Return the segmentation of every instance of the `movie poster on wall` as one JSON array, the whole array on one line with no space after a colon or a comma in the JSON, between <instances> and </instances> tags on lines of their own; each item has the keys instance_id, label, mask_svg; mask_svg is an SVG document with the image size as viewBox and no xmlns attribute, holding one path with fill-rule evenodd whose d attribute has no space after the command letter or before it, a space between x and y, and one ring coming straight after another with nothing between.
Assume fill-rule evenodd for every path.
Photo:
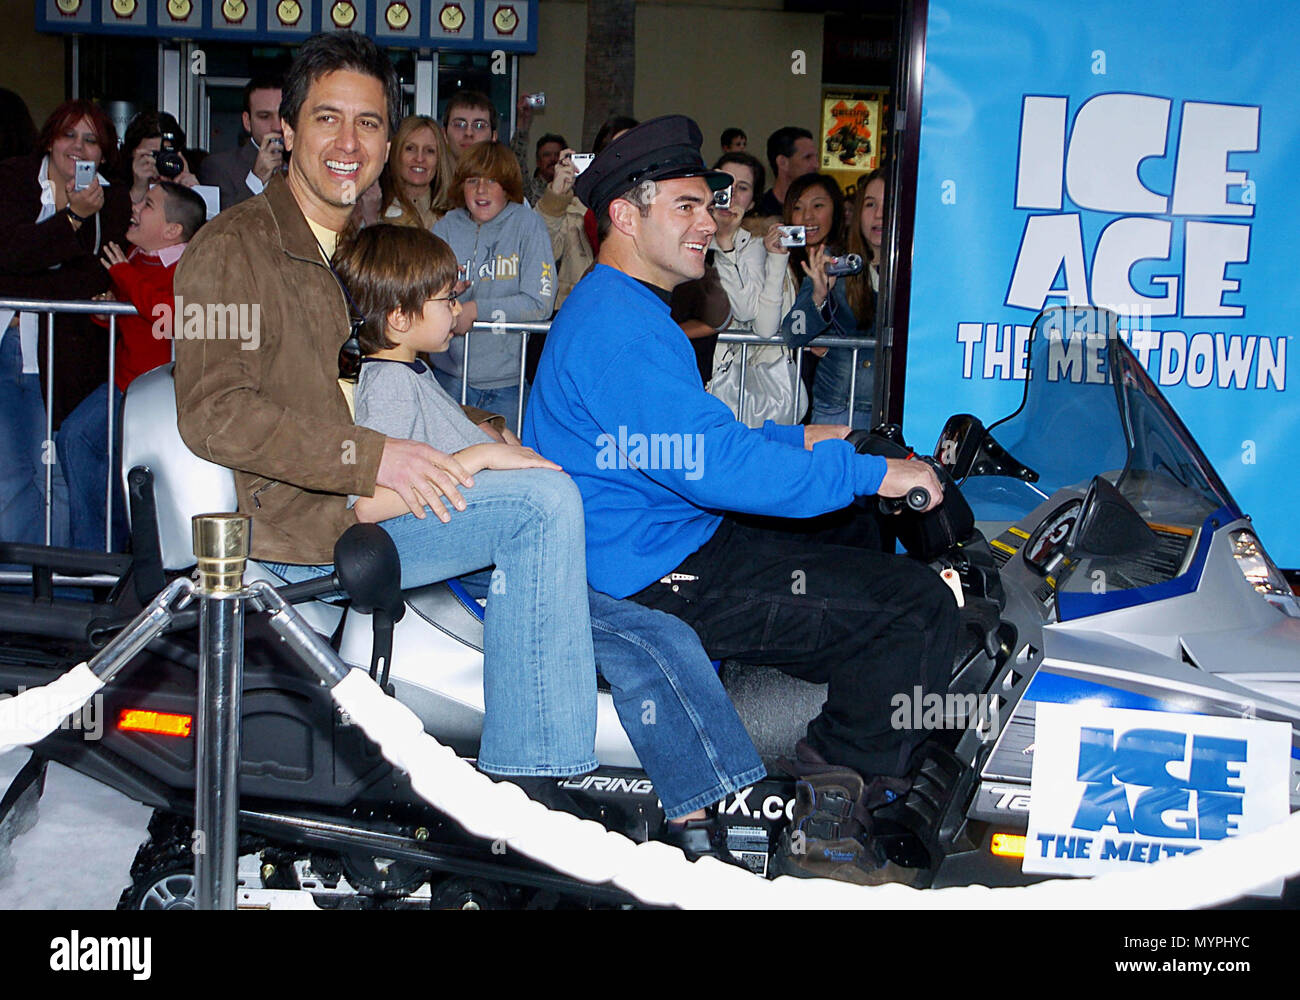
<instances>
[{"instance_id":1,"label":"movie poster on wall","mask_svg":"<svg viewBox=\"0 0 1300 1000\"><path fill-rule=\"evenodd\" d=\"M1118 316L1119 334L1183 420L1243 512L1252 516L1271 556L1284 568L1300 568L1300 522L1290 510L1300 479L1294 444L1300 431L1294 329L1300 295L1296 274L1300 203L1289 193L1300 146L1300 120L1294 112L1300 65L1277 40L1300 33L1300 5L1277 5L1269 11L1267 31L1253 18L1226 18L1213 0L1097 0L1086 8L1030 0L932 0L928 15L906 357L903 425L909 441L928 452L948 415L967 411L990 423L1016 410L1024 394L1024 346L1035 318L1048 305L1108 308Z\"/></svg>"},{"instance_id":2,"label":"movie poster on wall","mask_svg":"<svg viewBox=\"0 0 1300 1000\"><path fill-rule=\"evenodd\" d=\"M820 143L820 170L836 178L842 189L847 190L854 186L859 178L879 166L884 140L882 116L886 101L885 91L832 90L823 92Z\"/></svg>"}]
</instances>

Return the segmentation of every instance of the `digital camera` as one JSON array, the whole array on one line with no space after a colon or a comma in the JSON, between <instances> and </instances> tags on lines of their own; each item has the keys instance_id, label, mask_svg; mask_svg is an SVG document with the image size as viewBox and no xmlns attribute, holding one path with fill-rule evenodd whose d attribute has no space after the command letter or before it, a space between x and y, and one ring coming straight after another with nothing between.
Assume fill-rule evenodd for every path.
<instances>
[{"instance_id":1,"label":"digital camera","mask_svg":"<svg viewBox=\"0 0 1300 1000\"><path fill-rule=\"evenodd\" d=\"M779 244L783 247L806 247L806 227L801 225L784 225L779 227L781 235Z\"/></svg>"},{"instance_id":2,"label":"digital camera","mask_svg":"<svg viewBox=\"0 0 1300 1000\"><path fill-rule=\"evenodd\" d=\"M824 267L824 273L828 276L843 276L860 274L863 268L863 258L857 254L847 254L839 256L829 256L825 258Z\"/></svg>"},{"instance_id":3,"label":"digital camera","mask_svg":"<svg viewBox=\"0 0 1300 1000\"><path fill-rule=\"evenodd\" d=\"M153 154L159 175L167 180L173 180L185 171L185 164L176 145L176 134L172 132L162 132L161 137L161 148Z\"/></svg>"}]
</instances>

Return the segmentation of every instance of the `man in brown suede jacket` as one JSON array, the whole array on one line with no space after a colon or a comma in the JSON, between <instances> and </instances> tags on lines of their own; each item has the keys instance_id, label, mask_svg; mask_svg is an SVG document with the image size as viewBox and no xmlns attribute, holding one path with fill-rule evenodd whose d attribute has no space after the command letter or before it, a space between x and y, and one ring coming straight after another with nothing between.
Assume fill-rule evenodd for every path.
<instances>
[{"instance_id":1,"label":"man in brown suede jacket","mask_svg":"<svg viewBox=\"0 0 1300 1000\"><path fill-rule=\"evenodd\" d=\"M240 511L253 516L252 554L261 560L300 564L330 564L334 541L357 519L346 503L347 494L371 496L377 483L395 489L419 517L426 502L442 521L449 518L439 496L464 509L456 484L468 485L468 477L455 459L418 442L388 438L355 424L338 382L337 356L350 330L347 298L327 263L359 193L373 184L386 161L391 127L399 108L398 81L387 58L366 38L346 34L313 38L303 49L286 83L281 111L286 145L294 153L286 177L273 177L263 194L225 211L192 241L175 274L176 389L180 431L188 446L201 457L235 470Z\"/></svg>"}]
</instances>

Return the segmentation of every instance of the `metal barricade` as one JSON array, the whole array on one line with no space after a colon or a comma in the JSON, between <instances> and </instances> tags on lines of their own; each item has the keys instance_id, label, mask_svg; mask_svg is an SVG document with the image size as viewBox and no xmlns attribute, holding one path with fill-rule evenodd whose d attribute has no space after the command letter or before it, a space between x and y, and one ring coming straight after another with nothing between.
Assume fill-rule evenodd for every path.
<instances>
[{"instance_id":1,"label":"metal barricade","mask_svg":"<svg viewBox=\"0 0 1300 1000\"><path fill-rule=\"evenodd\" d=\"M105 446L108 454L112 454L116 431L113 389L116 375L115 364L118 315L138 315L135 307L128 303L100 301L59 301L0 298L0 310L13 310L17 313L35 313L44 315L47 334L45 384L45 436L42 458L45 469L44 522L44 544L52 544L53 480L55 454L53 420L55 357L54 315L59 314L108 315L107 410L107 435ZM111 463L105 485L105 503L106 517L105 550L110 552L112 545L112 519L115 484L114 470ZM11 329L5 336L18 334L16 329ZM0 582L8 582L0 574Z\"/></svg>"},{"instance_id":2,"label":"metal barricade","mask_svg":"<svg viewBox=\"0 0 1300 1000\"><path fill-rule=\"evenodd\" d=\"M47 332L45 384L45 443L44 543L52 544L54 452L53 413L55 358L54 315L59 314L104 315L108 316L107 413L106 454L113 455L116 430L116 414L114 405L115 355L117 336L117 317L138 314L130 303L91 301L59 301L0 298L0 310L43 314ZM521 334L517 384L520 389L515 426L522 426L524 403L523 385L526 371L528 337L549 332L550 322L483 322L474 324L466 338L462 369L460 402L467 403L471 341L475 336ZM750 346L784 346L779 338L765 339L745 330L729 329L719 332L719 343L741 343L739 397L742 408L745 400L745 367ZM875 338L832 337L824 336L817 339L817 347L846 347L854 350L848 407L851 416L856 402L858 351L876 346ZM105 517L104 551L111 551L113 514L119 471L111 461L104 487ZM26 582L24 574L0 573L0 584ZM796 350L796 378L801 378L804 347ZM791 424L799 421L797 392L790 415ZM85 582L71 578L60 582Z\"/></svg>"},{"instance_id":3,"label":"metal barricade","mask_svg":"<svg viewBox=\"0 0 1300 1000\"><path fill-rule=\"evenodd\" d=\"M468 375L472 336L476 334L501 335L522 333L517 381L515 385L519 390L519 402L515 426L522 426L524 403L523 385L525 378L528 336L549 333L550 322L481 322L474 324L466 335L460 382L460 403L465 406L468 401ZM729 328L718 332L719 343L738 343L742 345L740 360L741 369L738 398L741 409L736 411L737 419L741 419L745 397L745 376L749 346L785 346L780 338L765 339L749 331ZM817 338L816 347L845 347L853 349L848 410L851 419L857 395L857 374L859 350L876 347L876 338L823 336ZM796 348L796 378L801 380L804 347ZM790 423L798 423L801 416L798 412L798 393L796 392L790 415Z\"/></svg>"}]
</instances>

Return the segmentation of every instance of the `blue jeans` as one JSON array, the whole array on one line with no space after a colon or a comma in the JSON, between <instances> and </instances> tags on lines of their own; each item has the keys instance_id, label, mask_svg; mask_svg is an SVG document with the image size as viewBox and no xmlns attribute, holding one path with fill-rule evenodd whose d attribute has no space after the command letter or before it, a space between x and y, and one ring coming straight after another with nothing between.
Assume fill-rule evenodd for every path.
<instances>
[{"instance_id":1,"label":"blue jeans","mask_svg":"<svg viewBox=\"0 0 1300 1000\"><path fill-rule=\"evenodd\" d=\"M484 680L485 716L478 765L484 771L501 775L574 776L595 769L596 675L586 594L583 513L578 489L566 475L548 469L485 471L475 474L475 487L461 489L467 505L444 524L430 514L420 520L410 513L381 523L396 544L402 562L402 588L412 588L495 565L485 613ZM272 569L291 582L320 575L317 567L272 565Z\"/></svg>"},{"instance_id":2,"label":"blue jeans","mask_svg":"<svg viewBox=\"0 0 1300 1000\"><path fill-rule=\"evenodd\" d=\"M124 394L115 387L111 388L114 404L114 442L110 453L107 437L107 408L109 387L106 382L89 394L63 422L57 436L59 455L70 494L71 512L71 546L78 549L103 550L106 542L106 489L110 469L113 476L113 530L110 551L125 551L128 534L124 494L121 486L119 441Z\"/></svg>"},{"instance_id":3,"label":"blue jeans","mask_svg":"<svg viewBox=\"0 0 1300 1000\"><path fill-rule=\"evenodd\" d=\"M512 385L501 388L488 389L478 388L471 384L467 387L466 404L487 411L503 415L506 419L506 426L519 435L518 417L521 386ZM433 373L438 382L455 401L459 402L461 398L461 381L459 377L447 373L434 367ZM526 380L522 387L524 406L527 406L528 386Z\"/></svg>"},{"instance_id":4,"label":"blue jeans","mask_svg":"<svg viewBox=\"0 0 1300 1000\"><path fill-rule=\"evenodd\" d=\"M619 600L587 587L597 669L607 679L620 721L670 820L680 818L762 779L767 774L754 747L695 631L682 620L628 600ZM487 573L460 581L472 597L487 596Z\"/></svg>"},{"instance_id":5,"label":"blue jeans","mask_svg":"<svg viewBox=\"0 0 1300 1000\"><path fill-rule=\"evenodd\" d=\"M680 619L627 600L618 600L588 588L598 670L608 680L620 720L670 819L677 819L762 779L766 773L749 736L694 630Z\"/></svg>"},{"instance_id":6,"label":"blue jeans","mask_svg":"<svg viewBox=\"0 0 1300 1000\"><path fill-rule=\"evenodd\" d=\"M38 373L23 374L20 336L17 329L10 329L0 342L0 540L37 544L44 542L45 447L45 412Z\"/></svg>"},{"instance_id":7,"label":"blue jeans","mask_svg":"<svg viewBox=\"0 0 1300 1000\"><path fill-rule=\"evenodd\" d=\"M810 421L814 424L847 425L854 429L870 430L873 426L871 410L856 408L850 425L848 409L846 405L837 407L830 406L822 407L814 396L814 404Z\"/></svg>"}]
</instances>

